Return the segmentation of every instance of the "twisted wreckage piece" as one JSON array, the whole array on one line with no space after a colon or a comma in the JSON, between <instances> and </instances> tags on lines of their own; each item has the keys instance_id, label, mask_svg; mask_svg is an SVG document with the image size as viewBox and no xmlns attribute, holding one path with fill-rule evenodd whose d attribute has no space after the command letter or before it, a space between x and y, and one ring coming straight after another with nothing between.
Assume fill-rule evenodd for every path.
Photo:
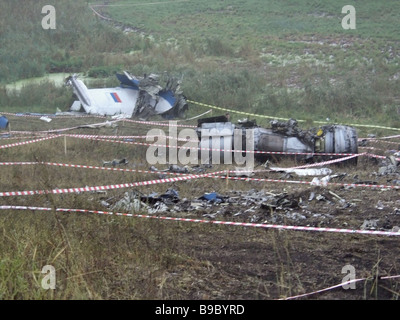
<instances>
[{"instance_id":1,"label":"twisted wreckage piece","mask_svg":"<svg viewBox=\"0 0 400 320\"><path fill-rule=\"evenodd\" d=\"M245 119L235 124L230 122L226 115L198 120L198 129L197 129L201 147L206 148L226 149L234 149L234 139L242 140L242 149L246 151L246 134L251 129L254 143L254 151L258 151L276 153L275 157L279 157L279 154L298 154L295 158L306 160L312 159L314 154L329 154L322 157L324 159L331 159L337 154L358 154L358 136L355 128L343 125L333 124L307 130L300 129L296 120L292 119L286 122L281 122L274 120L270 122L272 128L264 128L257 126L256 121ZM346 161L356 163L357 157ZM203 135L204 130L211 132L211 134ZM259 157L268 158L268 156L260 154Z\"/></svg>"},{"instance_id":2,"label":"twisted wreckage piece","mask_svg":"<svg viewBox=\"0 0 400 320\"><path fill-rule=\"evenodd\" d=\"M104 115L114 115L123 114L132 117L137 117L141 119L146 119L153 115L162 115L164 118L171 119L179 117L183 117L188 107L186 100L181 91L179 81L173 78L168 78L164 87L159 86L160 77L155 74L146 75L142 78L137 78L125 71L121 74L115 74L122 86L114 88L100 88L88 89L82 80L78 79L77 75L71 75L66 80L66 84L72 88L79 101L75 101L71 107L71 111L78 111L83 107L86 113L91 114Z\"/></svg>"}]
</instances>

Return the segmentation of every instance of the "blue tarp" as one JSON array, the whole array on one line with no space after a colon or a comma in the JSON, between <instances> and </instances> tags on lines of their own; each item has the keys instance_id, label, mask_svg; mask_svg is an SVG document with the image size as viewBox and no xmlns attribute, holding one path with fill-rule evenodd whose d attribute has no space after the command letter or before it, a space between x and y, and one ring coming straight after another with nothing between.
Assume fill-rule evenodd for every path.
<instances>
[{"instance_id":1,"label":"blue tarp","mask_svg":"<svg viewBox=\"0 0 400 320\"><path fill-rule=\"evenodd\" d=\"M211 193L206 193L198 199L201 200L206 200L213 203L219 203L224 201L223 197L216 193L217 192L213 192Z\"/></svg>"},{"instance_id":2,"label":"blue tarp","mask_svg":"<svg viewBox=\"0 0 400 320\"><path fill-rule=\"evenodd\" d=\"M4 116L0 116L0 129L5 129L7 128L9 123L8 119Z\"/></svg>"}]
</instances>

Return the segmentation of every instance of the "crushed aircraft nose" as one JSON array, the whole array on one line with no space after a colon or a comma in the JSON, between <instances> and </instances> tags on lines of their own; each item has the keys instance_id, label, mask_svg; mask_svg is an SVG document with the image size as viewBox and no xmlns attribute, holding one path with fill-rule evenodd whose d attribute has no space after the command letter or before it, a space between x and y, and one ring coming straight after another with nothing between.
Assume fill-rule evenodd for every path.
<instances>
[{"instance_id":1,"label":"crushed aircraft nose","mask_svg":"<svg viewBox=\"0 0 400 320\"><path fill-rule=\"evenodd\" d=\"M146 119L153 115L161 115L166 118L170 119L178 117L183 117L188 107L186 100L181 91L180 86L180 82L173 78L168 78L164 87L160 86L159 81L159 76L154 74L146 75L141 78L137 78L125 71L121 74L116 75L121 84L121 87L111 88L102 88L88 89L83 81L79 80L76 75L69 76L66 80L66 84L72 87L75 94L78 98L80 103L75 101L71 107L71 111L79 111L82 106L86 113L111 116L121 114L125 114L131 117L138 117L142 119Z\"/></svg>"}]
</instances>

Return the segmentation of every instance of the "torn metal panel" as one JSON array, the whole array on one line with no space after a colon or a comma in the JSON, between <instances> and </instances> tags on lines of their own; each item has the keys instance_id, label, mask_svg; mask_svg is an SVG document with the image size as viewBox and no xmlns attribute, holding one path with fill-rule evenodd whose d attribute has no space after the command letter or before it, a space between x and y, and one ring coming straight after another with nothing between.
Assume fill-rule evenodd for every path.
<instances>
[{"instance_id":1,"label":"torn metal panel","mask_svg":"<svg viewBox=\"0 0 400 320\"><path fill-rule=\"evenodd\" d=\"M141 78L137 78L125 71L121 74L116 75L121 84L121 87L111 88L99 88L89 89L82 80L78 79L75 74L67 78L66 84L72 87L75 94L86 113L102 115L110 115L125 114L131 117L138 117L142 119L146 119L153 115L161 115L166 118L170 118L183 117L188 107L186 100L181 91L179 81L169 77L164 88L159 83L160 79L158 75L154 74L146 75ZM77 111L80 107L76 101L71 105L71 110Z\"/></svg>"}]
</instances>

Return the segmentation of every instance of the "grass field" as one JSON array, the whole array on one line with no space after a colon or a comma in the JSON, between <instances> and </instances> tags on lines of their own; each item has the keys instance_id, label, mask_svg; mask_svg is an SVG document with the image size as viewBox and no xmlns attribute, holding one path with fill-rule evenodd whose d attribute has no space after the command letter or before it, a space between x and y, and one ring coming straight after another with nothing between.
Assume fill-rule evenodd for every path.
<instances>
[{"instance_id":1,"label":"grass field","mask_svg":"<svg viewBox=\"0 0 400 320\"><path fill-rule=\"evenodd\" d=\"M342 8L350 3L344 0L332 2L323 2L316 0L282 1L272 0L264 1L258 0L238 1L214 1L210 0L200 1L160 1L153 3L146 1L125 1L111 2L106 10L114 20L140 29L164 40L173 38L183 41L195 41L215 37L219 39L231 41L236 46L246 40L260 48L266 45L264 41L270 38L278 38L292 36L317 35L332 37L343 37L344 33L341 24L343 17ZM357 28L345 34L365 38L372 38L388 40L399 40L397 29L399 4L396 0L381 2L365 1L355 6L357 17Z\"/></svg>"},{"instance_id":2,"label":"grass field","mask_svg":"<svg viewBox=\"0 0 400 320\"><path fill-rule=\"evenodd\" d=\"M278 117L303 119L310 128L317 121L368 124L400 128L399 40L400 2L392 0L355 2L357 25L356 30L343 30L341 9L348 1L297 0L293 1L262 0L184 1L108 1L108 6L94 6L100 13L112 20L104 21L94 15L86 1L56 0L57 30L45 31L40 28L40 9L47 1L39 0L22 7L14 1L1 1L0 6L0 112L33 112L54 113L57 108L66 111L73 101L72 91L49 82L27 83L16 90L9 90L8 82L51 74L78 73L98 79L94 86L117 86L114 71L128 70L136 75L167 72L181 79L184 93L189 99L231 109ZM311 187L307 185L280 184L251 181L227 181L210 178L97 193L46 194L26 196L0 197L0 205L34 206L52 208L50 212L7 210L0 211L0 299L280 299L336 285L343 280L342 267L350 263L357 269L357 277L367 278L353 290L338 289L308 297L314 299L399 299L399 280L382 280L374 275L399 275L398 238L351 234L287 231L177 222L87 213L61 213L55 208L105 210L102 201L114 202L124 197L126 191L161 194L170 187L178 190L181 200L195 201L206 192L215 191L233 199L254 190L267 194L285 195L302 205L293 210L267 210L254 203L215 205L196 211L170 209L162 214L178 217L205 219L207 214L217 214L220 220L248 222L257 217L263 222L320 227L359 229L365 220L378 220L380 229L388 230L400 226L398 190L379 188ZM101 166L103 161L126 157L129 161L128 169L148 169L144 148L131 145L60 137L46 141L0 150L0 162L39 162L43 164L0 166L0 192L108 185L156 179L158 175L138 172L116 172L46 165L41 162L51 162ZM392 178L376 175L379 163L362 158L355 167L337 166L334 173L347 172L342 182L350 184L356 180L379 184L396 184ZM50 124L34 118L10 117L11 129L16 131L57 129L102 121L96 118L54 119ZM109 135L143 135L152 127L125 123L117 128L75 129L71 133ZM42 266L51 264L57 271L56 290L44 290L40 284L43 279ZM369 132L380 136L393 134L398 131L360 128L359 137L365 137ZM31 139L32 136L0 139L0 145ZM368 145L377 148L394 149L395 145L383 141ZM188 118L208 109L190 105ZM288 168L299 164L292 159L283 159L278 164ZM326 200L308 200L312 192ZM268 119L256 119L260 125L269 126ZM260 174L260 178L280 178L272 174ZM329 191L346 200L345 206ZM232 113L232 119L235 123L242 116ZM213 170L226 170L226 166L213 166Z\"/></svg>"},{"instance_id":3,"label":"grass field","mask_svg":"<svg viewBox=\"0 0 400 320\"><path fill-rule=\"evenodd\" d=\"M356 7L356 30L344 30L340 23L345 16L341 11L346 1L325 2L311 1L282 2L278 1L184 1L149 4L145 2L117 1L108 6L95 8L122 25L124 29L130 27L142 33L149 41L151 49L135 54L139 63L133 67L139 73L143 71L143 66L153 65L157 69L163 68L182 77L185 93L193 100L225 107L281 117L323 121L328 118L335 122L382 124L398 127L399 94L398 67L400 55L398 49L399 37L396 32L399 16L398 3L394 1L382 3L366 1Z\"/></svg>"},{"instance_id":4,"label":"grass field","mask_svg":"<svg viewBox=\"0 0 400 320\"><path fill-rule=\"evenodd\" d=\"M0 210L0 299L176 299L180 300L235 299L251 300L260 299L277 299L310 292L341 283L343 266L350 264L356 268L357 277L366 277L365 281L357 284L356 290L338 289L307 297L313 299L398 299L399 285L397 279L374 281L371 277L378 272L383 276L398 275L398 237L266 229L169 221L115 215L116 212L191 219L208 219L206 215L217 215L216 220L239 222L261 222L279 224L352 229L357 231L366 219L379 221L380 228L388 229L400 225L400 216L397 212L398 190L391 190L330 186L326 188L280 183L203 178L193 180L95 192L82 192L0 197L0 205L48 207L51 211L31 210ZM1 149L1 162L35 162L36 164L1 165L1 191L48 190L77 187L110 185L157 179L158 174L133 171L150 169L145 159L146 147L68 137ZM215 191L226 197L240 200L219 204L206 204L198 210L178 210L173 203L164 212L148 213L146 209L113 210L104 206L103 201L114 203L125 197L125 192L138 192L144 196L156 192L162 195L170 187L179 193L179 204L195 202L205 193ZM11 117L14 131L54 129L99 122L98 118L56 119L46 125L38 118ZM331 168L337 173L346 172L347 176L340 182L352 183L355 176L362 181L376 179L376 184L389 184L385 176L372 178L371 173L377 170L376 162L361 158L357 166ZM241 196L249 192L283 195L302 204L297 208L267 210ZM121 124L116 128L88 129L73 129L69 133L96 135L144 135L150 126L129 123ZM86 168L61 167L45 164L49 162L102 167L103 160L125 157L130 161L127 166L118 167L132 171L109 171ZM45 265L52 265L56 271L56 289L43 289L44 274L40 272ZM93 213L59 212L58 208L112 211L113 215ZM283 159L277 164L286 167L296 166L294 159ZM261 173L256 177L279 179L279 173ZM324 201L308 200L311 192L323 195ZM231 168L223 165L214 165L210 172ZM2 145L27 139L1 139ZM332 196L329 191L346 200L347 206ZM373 209L381 202L384 209ZM308 217L297 219L295 215Z\"/></svg>"},{"instance_id":5,"label":"grass field","mask_svg":"<svg viewBox=\"0 0 400 320\"><path fill-rule=\"evenodd\" d=\"M114 78L113 72L126 69L137 75L152 72L160 73L167 72L181 79L184 92L189 99L219 106L272 116L320 121L328 118L335 122L374 124L399 128L398 112L400 107L399 86L399 37L396 31L399 19L399 4L395 1L376 2L368 0L356 5L356 30L345 30L341 28L342 8L347 1L323 2L306 0L293 2L269 1L159 1L155 3L142 1L114 1L94 8L115 22L103 21L91 14L90 8L79 2L70 7L64 2L57 5L79 15L78 33L72 33L68 26L71 22L68 15L59 15L60 27L52 33L50 50L36 57L35 49L31 60L42 64L40 75L50 72L78 72L93 76ZM67 110L71 102L66 92L59 90L55 96L41 86L27 88L26 95L7 97L0 86L0 106L5 110L36 107L34 111L55 112L54 100L60 109ZM6 47L14 46L5 36L2 54L11 67L19 53L13 55ZM33 34L45 43L49 41L44 30L34 29ZM2 77L11 77L28 67L20 65ZM25 100L26 96L37 96L37 99ZM39 95L32 95L32 90L38 91ZM61 36L65 42L58 41ZM89 36L91 30L96 32ZM22 55L20 61L26 60Z\"/></svg>"}]
</instances>

